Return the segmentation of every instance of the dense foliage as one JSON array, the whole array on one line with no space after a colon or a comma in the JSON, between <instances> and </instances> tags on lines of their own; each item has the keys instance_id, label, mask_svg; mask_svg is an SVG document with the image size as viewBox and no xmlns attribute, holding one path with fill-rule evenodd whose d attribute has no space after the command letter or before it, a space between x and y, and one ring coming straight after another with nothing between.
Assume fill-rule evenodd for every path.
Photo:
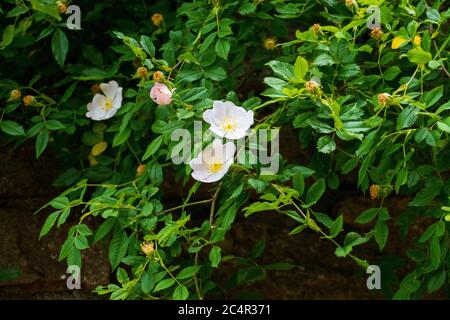
<instances>
[{"instance_id":1,"label":"dense foliage","mask_svg":"<svg viewBox=\"0 0 450 320\"><path fill-rule=\"evenodd\" d=\"M2 38L0 45L0 124L2 145L14 148L27 140L34 140L37 158L48 148L65 168L53 185L68 189L47 205L53 209L42 229L41 236L66 223L70 214L80 215L79 223L71 227L59 257L70 265L82 265L81 253L99 241L108 245L109 259L118 281L96 289L99 294L109 294L112 299L202 298L206 296L219 297L239 284L263 278L269 270L290 269L288 264L259 265L255 260L264 252L264 242L257 242L249 257L230 256L220 248L237 215L248 215L274 210L299 223L291 235L307 229L323 241L333 241L337 256L352 259L363 268L376 263L353 255L353 248L375 241L381 251L389 240L389 220L400 226L404 238L419 218L430 226L405 253L415 266L402 280L384 291L388 298L406 299L419 298L449 286L450 184L448 180L450 149L449 145L450 123L448 33L449 10L447 1L319 0L292 1L278 0L230 0L160 1L150 5L145 1L73 1L81 10L81 31L66 28L68 3L50 0L3 0L0 7ZM211 138L203 113L212 108L214 100L226 100L254 112L253 130L293 127L302 148L315 151L310 162L290 163L279 153L279 171L261 175L263 164L233 164L221 180L205 186L211 197L192 201L202 182L192 180L190 164L174 164L170 158L176 143L170 139L175 129L194 130L194 121L203 121L203 131ZM320 213L315 208L326 190L337 190L343 178L354 179L354 188L373 198L373 208L360 213L355 223L371 225L370 233L347 232L342 215ZM96 119L86 116L87 105L100 90L98 85L114 79L123 90L123 100L112 116ZM163 182L184 186L183 200L178 207L165 207ZM224 260L236 262L237 269L224 287L217 283L213 274ZM408 208L392 217L383 199L397 195L409 197ZM381 26L368 28L372 6L379 7ZM192 218L191 208L210 205L204 221ZM95 231L84 222L89 215L102 222ZM164 84L161 90L149 96L155 83ZM106 96L103 106L110 110L112 101ZM256 192L260 200L248 200Z\"/></svg>"}]
</instances>

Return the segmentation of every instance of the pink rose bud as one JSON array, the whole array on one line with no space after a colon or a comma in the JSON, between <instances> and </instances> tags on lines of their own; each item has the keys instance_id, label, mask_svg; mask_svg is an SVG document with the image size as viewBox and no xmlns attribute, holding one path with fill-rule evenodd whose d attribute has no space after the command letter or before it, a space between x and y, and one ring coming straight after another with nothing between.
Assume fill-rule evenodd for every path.
<instances>
[{"instance_id":1,"label":"pink rose bud","mask_svg":"<svg viewBox=\"0 0 450 320\"><path fill-rule=\"evenodd\" d=\"M157 82L156 82L152 88L150 92L150 96L155 103L161 106L164 105L169 105L172 101L172 97L173 91L176 89L170 90L165 84Z\"/></svg>"}]
</instances>

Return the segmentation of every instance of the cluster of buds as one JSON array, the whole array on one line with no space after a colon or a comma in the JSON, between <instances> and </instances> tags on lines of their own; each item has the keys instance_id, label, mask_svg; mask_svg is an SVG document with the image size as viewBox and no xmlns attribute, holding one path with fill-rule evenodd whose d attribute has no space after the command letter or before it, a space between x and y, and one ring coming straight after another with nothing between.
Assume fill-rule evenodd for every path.
<instances>
[{"instance_id":1,"label":"cluster of buds","mask_svg":"<svg viewBox=\"0 0 450 320\"><path fill-rule=\"evenodd\" d=\"M274 50L276 47L276 39L273 37L269 37L264 40L264 48L267 50Z\"/></svg>"},{"instance_id":2,"label":"cluster of buds","mask_svg":"<svg viewBox=\"0 0 450 320\"><path fill-rule=\"evenodd\" d=\"M142 79L147 79L148 77L148 69L146 67L142 66L137 68L135 76Z\"/></svg>"},{"instance_id":3,"label":"cluster of buds","mask_svg":"<svg viewBox=\"0 0 450 320\"><path fill-rule=\"evenodd\" d=\"M381 40L381 39L383 35L383 30L382 32L381 28L376 27L371 30L370 35L373 39L377 41Z\"/></svg>"},{"instance_id":4,"label":"cluster of buds","mask_svg":"<svg viewBox=\"0 0 450 320\"><path fill-rule=\"evenodd\" d=\"M10 94L8 101L16 101L20 99L21 95L21 91L17 89L15 89L11 91Z\"/></svg>"},{"instance_id":5,"label":"cluster of buds","mask_svg":"<svg viewBox=\"0 0 450 320\"><path fill-rule=\"evenodd\" d=\"M143 164L141 164L137 167L136 172L136 176L140 176L145 172L146 166Z\"/></svg>"},{"instance_id":6,"label":"cluster of buds","mask_svg":"<svg viewBox=\"0 0 450 320\"><path fill-rule=\"evenodd\" d=\"M165 78L164 73L160 71L157 71L153 73L153 80L157 82L162 82Z\"/></svg>"},{"instance_id":7,"label":"cluster of buds","mask_svg":"<svg viewBox=\"0 0 450 320\"><path fill-rule=\"evenodd\" d=\"M164 20L164 19L163 15L159 13L156 13L152 15L151 20L154 26L159 27Z\"/></svg>"},{"instance_id":8,"label":"cluster of buds","mask_svg":"<svg viewBox=\"0 0 450 320\"><path fill-rule=\"evenodd\" d=\"M63 14L67 12L67 2L65 1L57 1L56 3L58 11L61 14Z\"/></svg>"},{"instance_id":9,"label":"cluster of buds","mask_svg":"<svg viewBox=\"0 0 450 320\"><path fill-rule=\"evenodd\" d=\"M378 101L379 105L383 106L384 107L388 105L391 99L391 95L387 93L382 93L378 95Z\"/></svg>"},{"instance_id":10,"label":"cluster of buds","mask_svg":"<svg viewBox=\"0 0 450 320\"><path fill-rule=\"evenodd\" d=\"M25 107L31 106L35 104L36 100L34 96L30 95L26 95L23 99L23 103Z\"/></svg>"},{"instance_id":11,"label":"cluster of buds","mask_svg":"<svg viewBox=\"0 0 450 320\"><path fill-rule=\"evenodd\" d=\"M374 184L369 187L369 191L370 197L372 200L379 199L383 199L387 197L392 191L393 189L391 185L382 185Z\"/></svg>"},{"instance_id":12,"label":"cluster of buds","mask_svg":"<svg viewBox=\"0 0 450 320\"><path fill-rule=\"evenodd\" d=\"M147 242L143 242L140 247L142 252L148 257L149 257L153 254L155 250L154 248L154 244L151 242L149 242L145 241Z\"/></svg>"},{"instance_id":13,"label":"cluster of buds","mask_svg":"<svg viewBox=\"0 0 450 320\"><path fill-rule=\"evenodd\" d=\"M316 23L315 24L314 23L312 27L311 27L314 33L318 33L319 32L321 27L320 24Z\"/></svg>"}]
</instances>

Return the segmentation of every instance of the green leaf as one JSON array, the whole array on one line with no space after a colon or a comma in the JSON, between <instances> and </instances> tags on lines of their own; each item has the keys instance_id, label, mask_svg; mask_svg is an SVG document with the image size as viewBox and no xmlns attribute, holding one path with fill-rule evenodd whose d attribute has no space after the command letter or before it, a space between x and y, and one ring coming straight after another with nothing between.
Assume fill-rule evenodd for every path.
<instances>
[{"instance_id":1,"label":"green leaf","mask_svg":"<svg viewBox=\"0 0 450 320\"><path fill-rule=\"evenodd\" d=\"M13 42L15 31L15 26L16 25L12 24L6 27L3 32L2 40L0 43L0 49L4 49L5 48Z\"/></svg>"},{"instance_id":2,"label":"green leaf","mask_svg":"<svg viewBox=\"0 0 450 320\"><path fill-rule=\"evenodd\" d=\"M121 229L118 229L115 233L111 241L109 249L109 259L113 270L118 266L121 261L125 256L128 248L128 245L129 239L125 231Z\"/></svg>"},{"instance_id":3,"label":"green leaf","mask_svg":"<svg viewBox=\"0 0 450 320\"><path fill-rule=\"evenodd\" d=\"M65 196L62 196L62 195L55 198L50 202L50 206L51 206L56 209L63 209L67 207L69 203L69 199Z\"/></svg>"},{"instance_id":4,"label":"green leaf","mask_svg":"<svg viewBox=\"0 0 450 320\"><path fill-rule=\"evenodd\" d=\"M64 32L59 29L53 34L51 43L52 47L52 51L56 61L61 67L61 69L64 65L65 60L68 52L69 44L67 37Z\"/></svg>"},{"instance_id":5,"label":"green leaf","mask_svg":"<svg viewBox=\"0 0 450 320\"><path fill-rule=\"evenodd\" d=\"M407 54L409 61L415 64L425 64L432 60L432 56L431 53L427 52L420 48L414 48L410 50L409 50Z\"/></svg>"},{"instance_id":6,"label":"green leaf","mask_svg":"<svg viewBox=\"0 0 450 320\"><path fill-rule=\"evenodd\" d=\"M443 95L444 91L443 86L441 85L429 91L425 92L423 96L423 100L426 105L427 108L432 106L438 102Z\"/></svg>"},{"instance_id":7,"label":"green leaf","mask_svg":"<svg viewBox=\"0 0 450 320\"><path fill-rule=\"evenodd\" d=\"M336 146L336 145L333 139L329 136L323 136L319 138L317 142L317 148L319 152L327 154L332 152L335 150Z\"/></svg>"},{"instance_id":8,"label":"green leaf","mask_svg":"<svg viewBox=\"0 0 450 320\"><path fill-rule=\"evenodd\" d=\"M340 215L333 223L330 229L330 237L333 238L337 236L343 229L343 215Z\"/></svg>"},{"instance_id":9,"label":"green leaf","mask_svg":"<svg viewBox=\"0 0 450 320\"><path fill-rule=\"evenodd\" d=\"M60 121L53 119L52 119L45 122L45 126L50 130L58 130L65 129L65 125L60 122Z\"/></svg>"},{"instance_id":10,"label":"green leaf","mask_svg":"<svg viewBox=\"0 0 450 320\"><path fill-rule=\"evenodd\" d=\"M439 267L441 260L441 251L440 246L439 239L440 238L435 235L434 235L430 243L430 254L431 264L433 267L435 269Z\"/></svg>"},{"instance_id":11,"label":"green leaf","mask_svg":"<svg viewBox=\"0 0 450 320\"><path fill-rule=\"evenodd\" d=\"M51 229L55 223L57 219L60 212L59 211L53 213L48 216L40 232L39 239L40 239L48 233Z\"/></svg>"},{"instance_id":12,"label":"green leaf","mask_svg":"<svg viewBox=\"0 0 450 320\"><path fill-rule=\"evenodd\" d=\"M305 187L304 178L302 173L298 173L294 175L293 174L292 180L294 189L299 193L299 197L303 194Z\"/></svg>"},{"instance_id":13,"label":"green leaf","mask_svg":"<svg viewBox=\"0 0 450 320\"><path fill-rule=\"evenodd\" d=\"M43 128L38 135L36 139L35 146L35 147L36 158L40 158L39 157L45 149L47 147L49 135L49 132L47 128Z\"/></svg>"},{"instance_id":14,"label":"green leaf","mask_svg":"<svg viewBox=\"0 0 450 320\"><path fill-rule=\"evenodd\" d=\"M171 278L167 279L165 279L159 282L156 286L153 292L155 292L163 290L168 288L175 284L175 279Z\"/></svg>"},{"instance_id":15,"label":"green leaf","mask_svg":"<svg viewBox=\"0 0 450 320\"><path fill-rule=\"evenodd\" d=\"M383 72L383 78L388 81L390 81L396 78L401 71L399 67L397 66L391 66L391 67L387 69L387 70Z\"/></svg>"},{"instance_id":16,"label":"green leaf","mask_svg":"<svg viewBox=\"0 0 450 320\"><path fill-rule=\"evenodd\" d=\"M305 78L305 76L308 71L308 63L302 56L298 56L295 62L294 67L294 73L295 77L294 78L294 82L300 82L304 80Z\"/></svg>"},{"instance_id":17,"label":"green leaf","mask_svg":"<svg viewBox=\"0 0 450 320\"><path fill-rule=\"evenodd\" d=\"M326 185L326 183L324 179L319 179L309 188L306 197L306 201L307 205L311 205L317 202L321 197L325 191Z\"/></svg>"},{"instance_id":18,"label":"green leaf","mask_svg":"<svg viewBox=\"0 0 450 320\"><path fill-rule=\"evenodd\" d=\"M179 280L190 278L194 276L198 271L200 268L200 266L191 266L183 269L179 272L176 278Z\"/></svg>"},{"instance_id":19,"label":"green leaf","mask_svg":"<svg viewBox=\"0 0 450 320\"><path fill-rule=\"evenodd\" d=\"M150 37L146 36L147 35L142 35L140 39L140 44L145 51L151 56L154 57L155 55L155 47Z\"/></svg>"},{"instance_id":20,"label":"green leaf","mask_svg":"<svg viewBox=\"0 0 450 320\"><path fill-rule=\"evenodd\" d=\"M89 248L88 240L87 240L86 236L80 234L76 237L74 243L77 249L82 250Z\"/></svg>"},{"instance_id":21,"label":"green leaf","mask_svg":"<svg viewBox=\"0 0 450 320\"><path fill-rule=\"evenodd\" d=\"M374 233L375 239L381 251L384 247L387 241L389 233L389 229L387 223L381 219L379 218L376 223L374 229Z\"/></svg>"},{"instance_id":22,"label":"green leaf","mask_svg":"<svg viewBox=\"0 0 450 320\"><path fill-rule=\"evenodd\" d=\"M230 48L230 41L224 38L219 38L221 39L218 39L215 45L215 51L217 52L218 56L226 60L227 59Z\"/></svg>"},{"instance_id":23,"label":"green leaf","mask_svg":"<svg viewBox=\"0 0 450 320\"><path fill-rule=\"evenodd\" d=\"M25 131L23 127L21 125L14 121L9 120L5 120L5 121L0 122L0 129L5 133L9 135L16 136L23 136L25 135Z\"/></svg>"},{"instance_id":24,"label":"green leaf","mask_svg":"<svg viewBox=\"0 0 450 320\"><path fill-rule=\"evenodd\" d=\"M417 120L417 116L418 108L417 108L413 106L409 106L405 108L400 112L397 122L397 130L401 130L402 129L411 127L415 122Z\"/></svg>"},{"instance_id":25,"label":"green leaf","mask_svg":"<svg viewBox=\"0 0 450 320\"><path fill-rule=\"evenodd\" d=\"M210 66L207 70L206 68L204 72L205 77L206 77L214 81L221 81L225 79L226 79L227 75L225 71L222 67L216 65L211 67Z\"/></svg>"},{"instance_id":26,"label":"green leaf","mask_svg":"<svg viewBox=\"0 0 450 320\"><path fill-rule=\"evenodd\" d=\"M355 220L356 223L361 224L365 224L371 221L377 216L379 209L380 208L371 208L366 210L358 216Z\"/></svg>"},{"instance_id":27,"label":"green leaf","mask_svg":"<svg viewBox=\"0 0 450 320\"><path fill-rule=\"evenodd\" d=\"M181 285L176 288L175 289L173 293L173 299L176 300L187 300L189 296L189 292L186 286Z\"/></svg>"},{"instance_id":28,"label":"green leaf","mask_svg":"<svg viewBox=\"0 0 450 320\"><path fill-rule=\"evenodd\" d=\"M263 267L265 270L272 271L287 271L292 269L296 266L289 263L285 263L279 262L281 263L275 263L267 265Z\"/></svg>"},{"instance_id":29,"label":"green leaf","mask_svg":"<svg viewBox=\"0 0 450 320\"><path fill-rule=\"evenodd\" d=\"M209 254L209 258L211 263L211 266L215 268L220 264L221 258L221 248L214 245Z\"/></svg>"},{"instance_id":30,"label":"green leaf","mask_svg":"<svg viewBox=\"0 0 450 320\"><path fill-rule=\"evenodd\" d=\"M265 190L266 190L269 185L270 184L266 181L254 178L250 178L249 180L248 178L248 183L255 189L257 193L261 193Z\"/></svg>"},{"instance_id":31,"label":"green leaf","mask_svg":"<svg viewBox=\"0 0 450 320\"><path fill-rule=\"evenodd\" d=\"M434 275L428 282L427 287L430 294L436 291L441 288L444 284L446 279L446 274L445 270L442 270Z\"/></svg>"},{"instance_id":32,"label":"green leaf","mask_svg":"<svg viewBox=\"0 0 450 320\"><path fill-rule=\"evenodd\" d=\"M161 145L163 137L164 136L160 135L151 142L148 146L142 158L142 162L146 160L157 151Z\"/></svg>"},{"instance_id":33,"label":"green leaf","mask_svg":"<svg viewBox=\"0 0 450 320\"><path fill-rule=\"evenodd\" d=\"M150 293L154 286L155 282L155 280L153 274L149 271L148 271L144 273L141 280L141 287L142 291L146 294Z\"/></svg>"},{"instance_id":34,"label":"green leaf","mask_svg":"<svg viewBox=\"0 0 450 320\"><path fill-rule=\"evenodd\" d=\"M294 74L294 67L286 62L282 62L274 60L269 62L265 65L268 65L274 72L276 74L281 77L285 80L289 81L293 78Z\"/></svg>"}]
</instances>

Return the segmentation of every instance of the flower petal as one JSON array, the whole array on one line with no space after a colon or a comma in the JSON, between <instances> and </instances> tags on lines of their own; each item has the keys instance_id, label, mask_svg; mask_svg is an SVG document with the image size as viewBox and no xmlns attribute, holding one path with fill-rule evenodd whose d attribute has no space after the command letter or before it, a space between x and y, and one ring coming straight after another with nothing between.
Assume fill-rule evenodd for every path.
<instances>
[{"instance_id":1,"label":"flower petal","mask_svg":"<svg viewBox=\"0 0 450 320\"><path fill-rule=\"evenodd\" d=\"M114 99L117 91L119 87L118 83L116 81L112 80L107 83L101 83L100 86L101 90L102 90L106 97L110 98L112 100Z\"/></svg>"}]
</instances>

